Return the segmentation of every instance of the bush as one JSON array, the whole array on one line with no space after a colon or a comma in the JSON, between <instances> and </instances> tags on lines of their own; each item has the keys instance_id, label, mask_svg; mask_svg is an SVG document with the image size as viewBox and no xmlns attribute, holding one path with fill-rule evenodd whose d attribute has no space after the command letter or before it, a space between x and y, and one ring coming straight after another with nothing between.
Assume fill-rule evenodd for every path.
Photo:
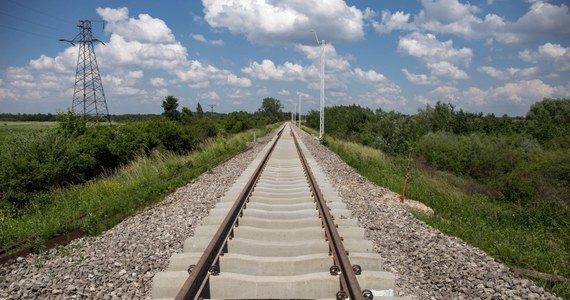
<instances>
[{"instance_id":1,"label":"bush","mask_svg":"<svg viewBox=\"0 0 570 300\"><path fill-rule=\"evenodd\" d=\"M82 151L81 147L74 138L66 136L54 131L41 131L15 136L4 141L0 149L0 197L11 204L19 208L25 206L30 199L28 194L48 190L53 187L82 182L87 179L90 171L96 163L95 159Z\"/></svg>"},{"instance_id":2,"label":"bush","mask_svg":"<svg viewBox=\"0 0 570 300\"><path fill-rule=\"evenodd\" d=\"M537 142L531 138L519 134L503 135L488 135L477 133L461 136L443 132L428 133L419 140L416 145L417 153L421 155L430 163L439 169L451 172L455 174L468 176L486 183L492 183L498 178L514 170L517 164L524 162L534 153L542 149Z\"/></svg>"}]
</instances>

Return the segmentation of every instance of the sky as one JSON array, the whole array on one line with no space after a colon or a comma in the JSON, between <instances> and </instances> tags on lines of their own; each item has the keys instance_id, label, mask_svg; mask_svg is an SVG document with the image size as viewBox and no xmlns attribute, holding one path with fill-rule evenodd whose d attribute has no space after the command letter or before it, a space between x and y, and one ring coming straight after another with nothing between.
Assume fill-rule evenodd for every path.
<instances>
[{"instance_id":1,"label":"sky","mask_svg":"<svg viewBox=\"0 0 570 300\"><path fill-rule=\"evenodd\" d=\"M325 55L325 106L356 104L374 109L412 114L441 100L465 111L524 116L532 104L547 98L570 98L570 5L567 1L507 0L460 1L456 0L368 0L354 1L332 0L222 0L185 1L125 0L89 1L65 0L0 0L0 113L55 113L71 108L79 47L58 39L72 39L79 33L78 20L101 20L92 24L93 36L104 43L96 43L94 48L110 114L134 114L161 113L163 99L170 94L178 98L180 107L187 107L194 111L198 102L205 108L224 113L235 111L256 112L265 96L281 100L285 111L292 111L300 96L302 113L319 109L321 54ZM314 32L325 43L318 43Z\"/></svg>"}]
</instances>

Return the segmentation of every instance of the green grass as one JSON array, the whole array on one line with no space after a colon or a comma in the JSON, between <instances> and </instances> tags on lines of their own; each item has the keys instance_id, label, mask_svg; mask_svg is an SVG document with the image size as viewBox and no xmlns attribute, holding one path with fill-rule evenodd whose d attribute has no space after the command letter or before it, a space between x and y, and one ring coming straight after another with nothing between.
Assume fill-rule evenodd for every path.
<instances>
[{"instance_id":1,"label":"green grass","mask_svg":"<svg viewBox=\"0 0 570 300\"><path fill-rule=\"evenodd\" d=\"M23 214L13 219L8 211L0 211L0 249L23 240L29 240L18 249L33 248L38 251L44 241L77 229L82 229L89 234L95 235L115 225L128 216L132 215L142 208L162 200L164 195L187 183L223 160L231 157L246 149L247 142L252 140L252 131L235 135L229 138L219 137L203 144L200 150L185 156L156 152L149 156L139 158L114 173L91 181L83 185L78 185L37 195L37 197L46 199L37 203L49 203L39 206L30 208ZM271 131L275 126L257 131L257 136L261 137Z\"/></svg>"},{"instance_id":2,"label":"green grass","mask_svg":"<svg viewBox=\"0 0 570 300\"><path fill-rule=\"evenodd\" d=\"M0 141L1 141L10 136L19 134L35 130L41 130L46 129L53 128L57 126L57 122L28 122L6 121L0 121Z\"/></svg>"},{"instance_id":3,"label":"green grass","mask_svg":"<svg viewBox=\"0 0 570 300\"><path fill-rule=\"evenodd\" d=\"M527 211L516 204L510 204L491 199L480 194L469 194L453 185L446 179L453 175L437 172L421 170L413 166L411 173L411 178L406 189L406 197L423 202L434 210L434 216L418 215L416 216L446 234L459 237L468 243L481 249L490 255L503 261L510 266L570 277L570 266L568 262L570 255L570 245L569 241L570 223L563 224L556 230L541 225L540 221L527 217ZM348 164L356 169L359 173L378 185L386 187L397 193L401 192L406 171L406 159L390 157L378 150L360 145L342 141L327 137L326 142L329 148L336 153ZM549 284L540 280L536 282L560 296L570 299L570 282L555 284ZM454 182L460 182L462 178L454 178Z\"/></svg>"}]
</instances>

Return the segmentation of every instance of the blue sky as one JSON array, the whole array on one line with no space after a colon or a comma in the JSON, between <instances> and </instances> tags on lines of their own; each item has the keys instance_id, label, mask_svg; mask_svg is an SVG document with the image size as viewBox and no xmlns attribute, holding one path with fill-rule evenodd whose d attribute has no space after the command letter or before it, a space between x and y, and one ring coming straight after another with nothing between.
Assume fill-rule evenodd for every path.
<instances>
[{"instance_id":1,"label":"blue sky","mask_svg":"<svg viewBox=\"0 0 570 300\"><path fill-rule=\"evenodd\" d=\"M441 0L403 1L281 0L125 1L19 0L0 0L0 113L55 113L71 107L78 47L57 40L62 38L71 39L78 33L77 23L81 19L104 20L107 24L93 23L93 35L106 43L95 48L110 114L161 113L161 101L169 94L178 97L180 105L194 110L198 101L204 108L213 103L217 112L256 111L265 96L281 99L285 111L290 111L301 94L303 112L318 108L320 55L321 51L311 30L315 30L326 43L325 85L327 106L357 104L375 109L394 110L409 114L437 101L450 102L465 111L515 115L524 115L532 104L545 98L570 98L570 11L566 1L518 1L496 0L475 1Z\"/></svg>"}]
</instances>

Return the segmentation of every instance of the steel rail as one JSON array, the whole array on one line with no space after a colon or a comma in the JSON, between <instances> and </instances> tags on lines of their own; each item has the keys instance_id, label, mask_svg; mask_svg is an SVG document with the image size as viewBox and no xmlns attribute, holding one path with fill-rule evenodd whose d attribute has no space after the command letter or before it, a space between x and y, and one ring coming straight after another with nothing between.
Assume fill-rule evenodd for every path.
<instances>
[{"instance_id":1,"label":"steel rail","mask_svg":"<svg viewBox=\"0 0 570 300\"><path fill-rule=\"evenodd\" d=\"M234 203L228 214L223 221L202 255L200 259L190 272L189 276L176 296L175 300L197 299L204 296L209 297L209 292L207 285L209 278L209 272L212 267L219 263L219 257L226 248L228 239L232 236L233 228L237 226L238 219L260 175L280 138L282 133L286 126L284 126L278 133L275 141L259 165Z\"/></svg>"},{"instance_id":2,"label":"steel rail","mask_svg":"<svg viewBox=\"0 0 570 300\"><path fill-rule=\"evenodd\" d=\"M354 300L363 300L363 294L349 259L348 254L343 245L342 240L334 223L333 217L330 212L320 189L308 163L304 155L301 150L298 140L292 129L291 130L291 135L293 136L297 150L301 159L302 163L314 194L315 199L322 218L329 244L330 249L336 266L340 267L340 277L341 291L345 292L349 299Z\"/></svg>"}]
</instances>

